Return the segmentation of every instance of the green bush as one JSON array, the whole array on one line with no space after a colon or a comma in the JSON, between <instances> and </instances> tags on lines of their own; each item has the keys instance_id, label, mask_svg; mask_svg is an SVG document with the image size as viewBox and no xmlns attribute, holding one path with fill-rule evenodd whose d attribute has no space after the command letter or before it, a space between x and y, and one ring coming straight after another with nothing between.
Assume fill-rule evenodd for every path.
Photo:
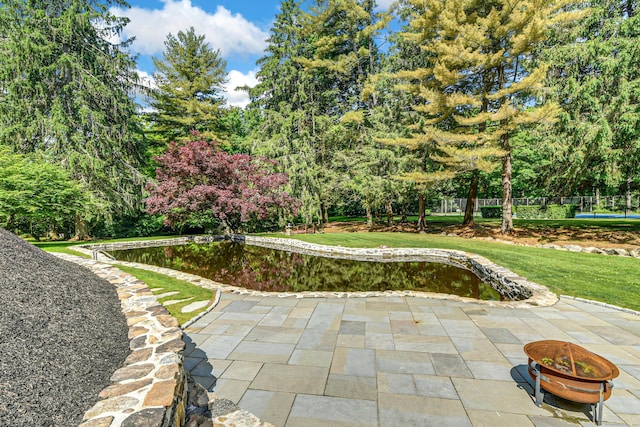
<instances>
[{"instance_id":1,"label":"green bush","mask_svg":"<svg viewBox=\"0 0 640 427\"><path fill-rule=\"evenodd\" d=\"M484 206L480 208L481 212L483 218L502 218L502 206Z\"/></svg>"},{"instance_id":2,"label":"green bush","mask_svg":"<svg viewBox=\"0 0 640 427\"><path fill-rule=\"evenodd\" d=\"M575 217L576 209L577 209L575 205L549 205L545 206L537 205L520 205L515 207L516 216L520 219L558 219L571 218Z\"/></svg>"},{"instance_id":3,"label":"green bush","mask_svg":"<svg viewBox=\"0 0 640 427\"><path fill-rule=\"evenodd\" d=\"M143 237L164 235L175 234L176 231L164 225L164 216L160 215L150 215L146 213L139 213L138 215L130 216L123 216L115 218L110 222L99 220L95 224L91 224L91 236L98 238L113 238L136 237Z\"/></svg>"},{"instance_id":4,"label":"green bush","mask_svg":"<svg viewBox=\"0 0 640 427\"><path fill-rule=\"evenodd\" d=\"M537 219L541 217L541 205L520 205L514 207L515 213L519 219Z\"/></svg>"},{"instance_id":5,"label":"green bush","mask_svg":"<svg viewBox=\"0 0 640 427\"><path fill-rule=\"evenodd\" d=\"M547 214L545 218L550 219L556 219L571 218L575 217L576 209L576 205L548 205L546 212Z\"/></svg>"}]
</instances>

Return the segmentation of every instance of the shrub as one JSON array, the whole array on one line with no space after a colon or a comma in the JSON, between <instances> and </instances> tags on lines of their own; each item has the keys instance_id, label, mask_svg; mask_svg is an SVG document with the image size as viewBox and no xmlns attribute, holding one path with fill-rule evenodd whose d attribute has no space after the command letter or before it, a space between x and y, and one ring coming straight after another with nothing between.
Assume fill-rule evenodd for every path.
<instances>
[{"instance_id":1,"label":"shrub","mask_svg":"<svg viewBox=\"0 0 640 427\"><path fill-rule=\"evenodd\" d=\"M502 206L484 206L479 209L481 209L481 213L483 218L502 218Z\"/></svg>"},{"instance_id":2,"label":"shrub","mask_svg":"<svg viewBox=\"0 0 640 427\"><path fill-rule=\"evenodd\" d=\"M541 217L541 205L520 205L514 207L515 213L519 219L537 219Z\"/></svg>"},{"instance_id":3,"label":"shrub","mask_svg":"<svg viewBox=\"0 0 640 427\"><path fill-rule=\"evenodd\" d=\"M571 218L575 217L577 207L574 205L549 205L545 206L537 205L520 205L515 207L515 211L519 219L558 219Z\"/></svg>"},{"instance_id":4,"label":"shrub","mask_svg":"<svg viewBox=\"0 0 640 427\"><path fill-rule=\"evenodd\" d=\"M577 209L575 205L549 205L546 210L546 214L545 219L556 219L571 218L575 217L576 209Z\"/></svg>"}]
</instances>

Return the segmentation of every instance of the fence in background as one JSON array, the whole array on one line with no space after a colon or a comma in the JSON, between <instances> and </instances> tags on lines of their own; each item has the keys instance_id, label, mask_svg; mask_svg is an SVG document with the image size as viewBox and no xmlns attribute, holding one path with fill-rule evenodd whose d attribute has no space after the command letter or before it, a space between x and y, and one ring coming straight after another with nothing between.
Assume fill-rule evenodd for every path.
<instances>
[{"instance_id":1,"label":"fence in background","mask_svg":"<svg viewBox=\"0 0 640 427\"><path fill-rule=\"evenodd\" d=\"M561 197L517 198L513 198L512 202L514 206L523 205L548 205L555 204L566 205L571 204L577 207L576 213L592 213L599 210L605 210L615 212L640 211L640 195L635 195L631 197L630 208L627 204L627 196L621 196L587 196ZM457 213L464 214L467 202L467 198L453 198L449 199L431 200L428 206L431 212L445 214ZM502 198L494 198L490 199L477 199L474 208L474 212L480 212L480 208L484 206L500 206L502 202Z\"/></svg>"}]
</instances>

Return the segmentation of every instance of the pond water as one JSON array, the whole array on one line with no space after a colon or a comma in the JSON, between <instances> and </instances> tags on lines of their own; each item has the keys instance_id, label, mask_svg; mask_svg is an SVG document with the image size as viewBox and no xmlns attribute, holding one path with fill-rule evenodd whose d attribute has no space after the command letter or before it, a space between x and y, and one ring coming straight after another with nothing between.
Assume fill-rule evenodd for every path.
<instances>
[{"instance_id":1,"label":"pond water","mask_svg":"<svg viewBox=\"0 0 640 427\"><path fill-rule=\"evenodd\" d=\"M503 300L499 293L468 270L445 264L429 262L373 262L321 257L231 242L210 243L109 251L117 260L135 262L169 268L197 275L222 283L260 291L287 292L318 291L341 292L364 291L409 290L443 293L485 300Z\"/></svg>"}]
</instances>

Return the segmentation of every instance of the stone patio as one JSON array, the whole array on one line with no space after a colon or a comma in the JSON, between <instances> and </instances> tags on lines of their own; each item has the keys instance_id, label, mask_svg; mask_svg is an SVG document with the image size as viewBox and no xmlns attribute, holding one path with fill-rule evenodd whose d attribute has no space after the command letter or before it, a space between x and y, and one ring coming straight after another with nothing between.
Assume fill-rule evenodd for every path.
<instances>
[{"instance_id":1,"label":"stone patio","mask_svg":"<svg viewBox=\"0 0 640 427\"><path fill-rule=\"evenodd\" d=\"M223 293L217 307L186 329L185 365L202 385L266 421L282 427L311 426L558 426L593 425L591 405L575 404L547 394L542 409L534 405L532 382L528 375L522 346L528 342L546 339L568 340L610 359L620 368L621 374L615 379L612 397L605 402L603 425L640 425L640 318L637 314L566 297L551 307L527 308L497 307L466 302L397 296L356 298L285 298Z\"/></svg>"}]
</instances>

